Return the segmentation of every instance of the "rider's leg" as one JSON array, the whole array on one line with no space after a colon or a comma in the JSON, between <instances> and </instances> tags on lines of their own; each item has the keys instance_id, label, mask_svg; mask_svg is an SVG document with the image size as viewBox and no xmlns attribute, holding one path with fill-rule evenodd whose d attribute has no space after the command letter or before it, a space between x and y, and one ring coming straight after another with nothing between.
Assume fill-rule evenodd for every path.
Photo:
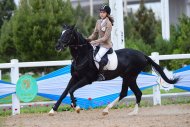
<instances>
[{"instance_id":1,"label":"rider's leg","mask_svg":"<svg viewBox=\"0 0 190 127\"><path fill-rule=\"evenodd\" d=\"M105 78L102 73L103 71L103 69L105 65L105 63L101 62L101 59L106 53L109 49L104 47L100 46L100 48L94 59L96 61L99 63L99 74L98 81L106 80L105 79Z\"/></svg>"},{"instance_id":2,"label":"rider's leg","mask_svg":"<svg viewBox=\"0 0 190 127\"><path fill-rule=\"evenodd\" d=\"M100 46L99 50L94 59L95 61L100 62L102 57L104 56L109 49L104 47Z\"/></svg>"}]
</instances>

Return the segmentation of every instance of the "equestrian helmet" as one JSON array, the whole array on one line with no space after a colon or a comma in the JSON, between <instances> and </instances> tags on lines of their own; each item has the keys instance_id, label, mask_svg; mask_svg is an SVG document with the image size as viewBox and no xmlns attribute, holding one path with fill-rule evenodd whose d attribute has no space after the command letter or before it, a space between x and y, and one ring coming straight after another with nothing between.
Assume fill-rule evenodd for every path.
<instances>
[{"instance_id":1,"label":"equestrian helmet","mask_svg":"<svg viewBox=\"0 0 190 127\"><path fill-rule=\"evenodd\" d=\"M107 5L102 5L100 9L98 10L103 11L104 11L108 13L110 16L111 11L110 7Z\"/></svg>"}]
</instances>

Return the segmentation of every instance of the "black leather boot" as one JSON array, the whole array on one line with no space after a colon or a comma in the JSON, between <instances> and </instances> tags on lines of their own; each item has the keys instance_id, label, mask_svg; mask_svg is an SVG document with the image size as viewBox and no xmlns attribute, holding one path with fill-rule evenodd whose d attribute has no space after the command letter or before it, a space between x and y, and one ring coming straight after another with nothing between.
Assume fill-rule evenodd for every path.
<instances>
[{"instance_id":1,"label":"black leather boot","mask_svg":"<svg viewBox=\"0 0 190 127\"><path fill-rule=\"evenodd\" d=\"M99 73L97 81L104 81L105 79L104 75L103 74L103 69L105 65L101 60L99 63Z\"/></svg>"}]
</instances>

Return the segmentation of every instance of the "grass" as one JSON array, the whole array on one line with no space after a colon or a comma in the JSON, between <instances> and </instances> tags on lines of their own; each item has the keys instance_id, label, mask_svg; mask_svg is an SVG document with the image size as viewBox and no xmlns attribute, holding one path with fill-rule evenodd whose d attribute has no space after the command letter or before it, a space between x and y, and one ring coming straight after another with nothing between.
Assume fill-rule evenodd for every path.
<instances>
[{"instance_id":1,"label":"grass","mask_svg":"<svg viewBox=\"0 0 190 127\"><path fill-rule=\"evenodd\" d=\"M10 76L11 75L5 74L3 75L2 76L2 80L8 82L10 82L11 81Z\"/></svg>"},{"instance_id":2,"label":"grass","mask_svg":"<svg viewBox=\"0 0 190 127\"><path fill-rule=\"evenodd\" d=\"M160 90L161 94L172 93L178 93L183 92L187 92L187 91L176 88L172 89L170 91ZM151 88L153 87L149 88L145 90L142 91L143 95L153 94L153 88Z\"/></svg>"},{"instance_id":3,"label":"grass","mask_svg":"<svg viewBox=\"0 0 190 127\"><path fill-rule=\"evenodd\" d=\"M10 95L4 98L0 99L0 104L8 104L12 103L12 98L11 100L12 96ZM31 102L38 102L47 101L51 101L51 100L40 96L36 96L34 100Z\"/></svg>"},{"instance_id":4,"label":"grass","mask_svg":"<svg viewBox=\"0 0 190 127\"><path fill-rule=\"evenodd\" d=\"M33 106L31 105L22 107L20 110L21 114L26 114L37 113L41 114L42 113L46 113L50 111L53 105L49 105L45 104L47 105L33 105ZM5 109L0 109L0 119L1 117L10 116L12 113L12 109L10 108L5 108L7 109L3 108ZM75 110L69 106L71 105L69 105L61 104L58 110L58 112L68 111L72 112Z\"/></svg>"}]
</instances>

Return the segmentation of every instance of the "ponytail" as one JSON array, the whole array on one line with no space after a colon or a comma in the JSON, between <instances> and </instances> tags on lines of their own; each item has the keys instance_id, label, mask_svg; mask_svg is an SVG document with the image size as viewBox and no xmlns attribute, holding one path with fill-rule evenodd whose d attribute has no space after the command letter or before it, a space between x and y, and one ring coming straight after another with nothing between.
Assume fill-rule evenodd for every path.
<instances>
[{"instance_id":1,"label":"ponytail","mask_svg":"<svg viewBox=\"0 0 190 127\"><path fill-rule=\"evenodd\" d=\"M108 14L107 16L110 21L113 27L114 20L115 19Z\"/></svg>"}]
</instances>

